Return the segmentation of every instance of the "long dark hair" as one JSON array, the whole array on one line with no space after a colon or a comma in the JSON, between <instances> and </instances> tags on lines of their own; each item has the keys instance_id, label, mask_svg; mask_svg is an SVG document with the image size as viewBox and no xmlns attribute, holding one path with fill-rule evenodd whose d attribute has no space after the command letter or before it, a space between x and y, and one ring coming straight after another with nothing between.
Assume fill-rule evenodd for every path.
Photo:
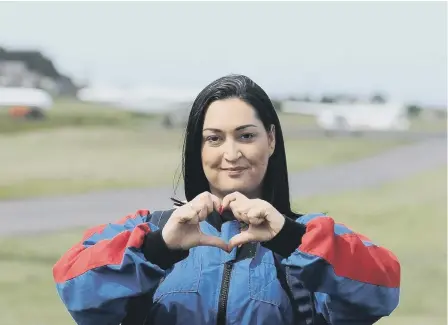
<instances>
[{"instance_id":1,"label":"long dark hair","mask_svg":"<svg viewBox=\"0 0 448 325\"><path fill-rule=\"evenodd\" d=\"M269 160L267 170L263 182L262 199L268 201L281 213L289 217L298 216L291 211L286 156L283 135L279 120L271 100L262 88L249 78L243 75L235 75L231 74L215 80L203 89L196 98L192 106L186 127L183 147L182 172L186 200L190 201L204 191L209 191L209 184L202 167L201 155L202 143L202 129L207 108L213 101L234 98L239 98L253 107L256 111L258 117L262 122L268 133L272 124L275 126L275 149Z\"/></svg>"}]
</instances>

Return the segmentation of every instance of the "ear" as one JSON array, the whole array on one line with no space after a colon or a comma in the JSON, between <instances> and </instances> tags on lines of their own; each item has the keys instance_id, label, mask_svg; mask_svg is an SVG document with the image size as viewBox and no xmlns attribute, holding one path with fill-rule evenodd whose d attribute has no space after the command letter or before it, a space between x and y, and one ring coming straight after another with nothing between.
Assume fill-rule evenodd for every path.
<instances>
[{"instance_id":1,"label":"ear","mask_svg":"<svg viewBox=\"0 0 448 325\"><path fill-rule=\"evenodd\" d=\"M271 157L275 150L275 144L276 146L275 139L276 139L275 134L275 126L272 124L268 133L268 137L269 151L270 149L269 157L270 155Z\"/></svg>"}]
</instances>

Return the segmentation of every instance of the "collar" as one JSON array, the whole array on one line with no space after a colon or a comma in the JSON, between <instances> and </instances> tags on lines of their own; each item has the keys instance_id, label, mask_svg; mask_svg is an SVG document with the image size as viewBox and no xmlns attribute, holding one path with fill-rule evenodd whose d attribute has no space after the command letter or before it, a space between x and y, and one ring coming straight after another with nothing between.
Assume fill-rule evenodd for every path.
<instances>
[{"instance_id":1,"label":"collar","mask_svg":"<svg viewBox=\"0 0 448 325\"><path fill-rule=\"evenodd\" d=\"M236 220L232 212L230 211L224 211L222 215L215 211L213 211L213 212L209 214L206 220L207 222L220 232L223 223L229 221Z\"/></svg>"}]
</instances>

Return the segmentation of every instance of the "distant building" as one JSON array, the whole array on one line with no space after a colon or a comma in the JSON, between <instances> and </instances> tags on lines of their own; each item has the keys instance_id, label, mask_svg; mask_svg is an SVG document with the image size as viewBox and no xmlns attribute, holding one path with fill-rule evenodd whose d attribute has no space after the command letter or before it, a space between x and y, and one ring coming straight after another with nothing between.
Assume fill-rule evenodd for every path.
<instances>
[{"instance_id":1,"label":"distant building","mask_svg":"<svg viewBox=\"0 0 448 325\"><path fill-rule=\"evenodd\" d=\"M39 52L35 51L10 51L0 48L0 87L27 87L43 89L48 92L53 96L75 96L78 88L69 77L65 76L58 72L53 63Z\"/></svg>"}]
</instances>

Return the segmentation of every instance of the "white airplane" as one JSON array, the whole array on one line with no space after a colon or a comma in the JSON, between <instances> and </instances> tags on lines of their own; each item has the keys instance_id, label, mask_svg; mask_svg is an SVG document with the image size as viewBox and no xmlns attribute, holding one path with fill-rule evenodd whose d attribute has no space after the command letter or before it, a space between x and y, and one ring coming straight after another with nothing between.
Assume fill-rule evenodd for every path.
<instances>
[{"instance_id":1,"label":"white airplane","mask_svg":"<svg viewBox=\"0 0 448 325\"><path fill-rule=\"evenodd\" d=\"M124 90L114 87L106 86L100 85L102 86L89 87L80 89L77 93L77 99L84 102L94 102L104 104L112 104L116 103L122 99L125 94Z\"/></svg>"},{"instance_id":2,"label":"white airplane","mask_svg":"<svg viewBox=\"0 0 448 325\"><path fill-rule=\"evenodd\" d=\"M289 113L302 114L315 117L318 126L327 132L338 131L342 131L352 133L366 131L405 131L409 129L410 125L406 105L399 102L379 103L358 102L350 103L326 103L312 102L286 101L282 103L282 111Z\"/></svg>"},{"instance_id":3,"label":"white airplane","mask_svg":"<svg viewBox=\"0 0 448 325\"><path fill-rule=\"evenodd\" d=\"M317 114L317 124L326 131L340 131L351 132L374 131L404 131L408 130L410 126L410 122L408 118L406 106L401 104L389 103L377 103L379 104L369 103L364 104L360 103L351 105L343 104L329 104Z\"/></svg>"},{"instance_id":4,"label":"white airplane","mask_svg":"<svg viewBox=\"0 0 448 325\"><path fill-rule=\"evenodd\" d=\"M0 87L0 107L12 107L16 106L29 107L29 108L33 107L38 108L42 110L50 110L53 104L53 100L50 94L43 90L35 88L15 87Z\"/></svg>"},{"instance_id":5,"label":"white airplane","mask_svg":"<svg viewBox=\"0 0 448 325\"><path fill-rule=\"evenodd\" d=\"M193 101L199 92L199 90L191 89L170 89L147 86L143 86L123 88L112 87L103 85L84 88L78 91L77 97L79 101L107 104L120 109L134 112L147 113L161 113L176 110L180 106L187 105Z\"/></svg>"},{"instance_id":6,"label":"white airplane","mask_svg":"<svg viewBox=\"0 0 448 325\"><path fill-rule=\"evenodd\" d=\"M35 88L17 87L0 87L0 109L13 109L17 111L21 111L20 115L28 116L32 117L39 118L44 116L44 111L47 111L51 109L53 105L53 98L49 93L43 90Z\"/></svg>"}]
</instances>

